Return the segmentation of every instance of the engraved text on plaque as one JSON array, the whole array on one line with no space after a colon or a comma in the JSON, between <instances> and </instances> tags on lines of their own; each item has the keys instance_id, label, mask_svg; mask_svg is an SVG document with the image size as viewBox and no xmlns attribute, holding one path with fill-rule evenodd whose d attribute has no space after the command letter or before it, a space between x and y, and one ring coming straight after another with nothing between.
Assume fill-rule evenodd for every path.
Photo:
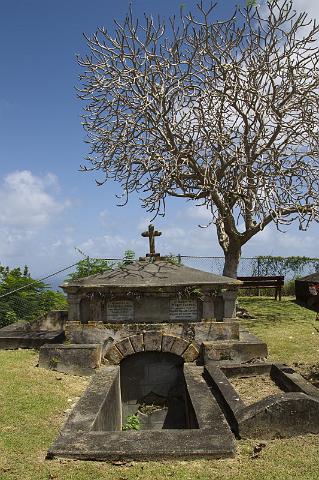
<instances>
[{"instance_id":1,"label":"engraved text on plaque","mask_svg":"<svg viewBox=\"0 0 319 480\"><path fill-rule=\"evenodd\" d=\"M134 305L132 301L122 300L118 300L116 301L111 301L107 302L107 321L114 322L123 323L131 321L134 321Z\"/></svg>"},{"instance_id":2,"label":"engraved text on plaque","mask_svg":"<svg viewBox=\"0 0 319 480\"><path fill-rule=\"evenodd\" d=\"M198 321L198 310L197 299L184 299L180 300L176 299L170 299L170 321Z\"/></svg>"}]
</instances>

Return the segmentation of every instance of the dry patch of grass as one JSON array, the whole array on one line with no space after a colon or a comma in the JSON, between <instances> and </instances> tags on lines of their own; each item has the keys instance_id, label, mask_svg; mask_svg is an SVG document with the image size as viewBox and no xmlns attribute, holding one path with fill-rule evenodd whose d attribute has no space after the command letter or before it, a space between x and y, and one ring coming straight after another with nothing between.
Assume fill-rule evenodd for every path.
<instances>
[{"instance_id":1,"label":"dry patch of grass","mask_svg":"<svg viewBox=\"0 0 319 480\"><path fill-rule=\"evenodd\" d=\"M236 377L228 379L246 405L249 405L258 401L270 395L274 395L282 393L282 391L272 380L269 375L265 374L261 375L246 377Z\"/></svg>"}]
</instances>

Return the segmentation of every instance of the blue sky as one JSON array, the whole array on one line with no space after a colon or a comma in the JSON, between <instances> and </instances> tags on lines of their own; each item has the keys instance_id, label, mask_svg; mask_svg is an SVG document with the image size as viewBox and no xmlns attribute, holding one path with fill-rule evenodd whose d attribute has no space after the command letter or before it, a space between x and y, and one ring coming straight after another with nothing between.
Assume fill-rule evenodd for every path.
<instances>
[{"instance_id":1,"label":"blue sky","mask_svg":"<svg viewBox=\"0 0 319 480\"><path fill-rule=\"evenodd\" d=\"M122 208L116 206L118 187L114 183L96 187L93 174L79 173L79 167L88 151L80 119L82 106L75 93L75 85L79 85L76 55L85 53L86 45L82 33L92 34L98 26L112 27L113 19L122 20L130 3L126 0L106 0L1 0L0 5L0 75L0 132L0 263L12 266L28 264L34 277L41 277L81 258L73 247L78 247L91 256L111 257L121 256L126 249L133 249L138 255L146 253L147 243L140 235L150 221L146 211L140 208L137 198L132 197L128 205ZM162 253L174 252L189 255L221 255L214 228L200 229L197 225L209 222L207 211L182 201L170 201L166 217L155 220L156 226L163 231L158 250ZM285 234L278 233L271 227L260 233L243 250L243 255L250 256L261 254L318 256L317 249L318 226L314 225L306 232L300 232L294 227L290 227ZM142 16L144 12L168 16L178 11L180 5L190 8L197 2L184 0L133 0L132 4L135 16ZM316 0L296 0L296 5L309 11L312 16L319 16L319 6ZM220 2L216 13L220 18L228 16L236 2L231 0Z\"/></svg>"}]
</instances>

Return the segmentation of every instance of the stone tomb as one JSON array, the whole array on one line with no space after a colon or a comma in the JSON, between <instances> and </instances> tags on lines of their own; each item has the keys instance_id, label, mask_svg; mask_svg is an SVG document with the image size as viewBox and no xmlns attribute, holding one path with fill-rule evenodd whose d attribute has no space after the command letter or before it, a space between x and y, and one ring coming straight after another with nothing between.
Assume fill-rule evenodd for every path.
<instances>
[{"instance_id":1,"label":"stone tomb","mask_svg":"<svg viewBox=\"0 0 319 480\"><path fill-rule=\"evenodd\" d=\"M145 258L114 270L63 284L62 287L68 296L69 310L68 322L78 321L82 324L93 322L101 322L105 324L122 323L197 322L203 320L221 321L235 317L235 303L238 285L241 283L235 279L216 275L180 265L174 264L164 259L151 259Z\"/></svg>"},{"instance_id":2,"label":"stone tomb","mask_svg":"<svg viewBox=\"0 0 319 480\"><path fill-rule=\"evenodd\" d=\"M47 453L48 459L63 457L84 460L117 460L121 459L148 460L154 460L174 458L223 458L233 456L235 451L235 441L228 424L217 402L202 377L202 368L191 365L185 365L183 371L186 395L184 395L186 428L179 428L175 425L169 425L160 429L149 429L137 431L121 431L123 422L122 401L122 392L119 366L103 368L96 374L87 390L73 410L60 434Z\"/></svg>"},{"instance_id":3,"label":"stone tomb","mask_svg":"<svg viewBox=\"0 0 319 480\"><path fill-rule=\"evenodd\" d=\"M48 452L48 457L64 456L73 458L102 460L118 458L225 457L234 455L234 437L219 402L219 390L215 391L207 381L203 365L215 366L221 363L250 362L260 360L267 356L267 346L247 332L240 329L236 316L236 297L240 281L176 264L155 253L154 236L160 234L152 226L142 235L150 238L150 253L145 257L111 271L66 283L62 287L67 294L69 307L68 318L65 326L66 344L41 347L39 366L65 372L87 374L95 372L103 364L71 415L57 440ZM138 419L140 431L121 431L126 426L131 415Z\"/></svg>"}]
</instances>

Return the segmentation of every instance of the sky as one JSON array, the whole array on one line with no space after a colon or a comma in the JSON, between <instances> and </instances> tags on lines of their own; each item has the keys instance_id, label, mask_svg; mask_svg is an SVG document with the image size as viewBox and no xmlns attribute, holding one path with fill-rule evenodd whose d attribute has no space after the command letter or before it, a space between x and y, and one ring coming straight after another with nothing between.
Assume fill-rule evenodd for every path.
<instances>
[{"instance_id":1,"label":"sky","mask_svg":"<svg viewBox=\"0 0 319 480\"><path fill-rule=\"evenodd\" d=\"M148 247L147 241L141 237L151 218L140 206L138 198L133 196L125 207L118 207L116 195L120 191L116 183L96 186L94 174L79 172L80 165L85 163L88 148L81 123L82 103L77 99L75 87L80 85L76 55L86 53L86 45L83 33L92 34L100 25L112 30L113 19L122 20L130 3L126 0L0 0L0 256L0 264L13 267L28 264L33 278L39 278L72 264L82 258L77 249L92 257L121 257L126 249L133 249L137 255L144 255ZM176 200L168 202L166 217L155 218L154 223L163 233L158 242L157 250L164 254L215 256L223 255L216 236L215 227L199 228L198 224L207 225L210 219L207 211L193 203ZM271 226L253 238L243 249L243 256L268 255L301 255L317 257L318 225L312 225L307 232L299 232L297 226L288 227L286 233L279 233ZM142 17L144 12L165 17L178 12L182 1L187 11L197 3L189 0L132 0L134 16ZM295 6L309 12L313 18L319 18L319 2L315 0L295 0ZM225 0L220 2L216 11L217 18L225 18L241 0Z\"/></svg>"}]
</instances>

